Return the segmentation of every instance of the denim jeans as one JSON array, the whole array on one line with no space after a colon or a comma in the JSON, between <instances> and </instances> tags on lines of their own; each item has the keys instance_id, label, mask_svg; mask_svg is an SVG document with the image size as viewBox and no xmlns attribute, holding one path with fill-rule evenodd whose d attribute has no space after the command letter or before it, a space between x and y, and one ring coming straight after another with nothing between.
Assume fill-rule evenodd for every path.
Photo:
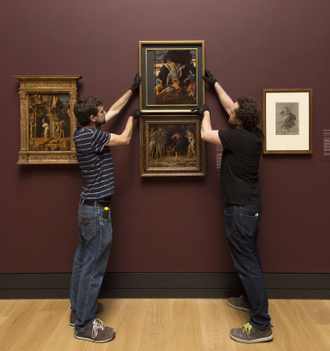
<instances>
[{"instance_id":1,"label":"denim jeans","mask_svg":"<svg viewBox=\"0 0 330 351\"><path fill-rule=\"evenodd\" d=\"M88 329L95 319L98 297L104 275L108 262L112 238L112 225L110 211L107 211L107 218L103 218L104 211L103 207L80 204L78 215L78 227L80 231L79 239L79 243L75 254L70 287L70 295L71 309L76 311L77 317L75 328L75 332L83 332Z\"/></svg>"},{"instance_id":2,"label":"denim jeans","mask_svg":"<svg viewBox=\"0 0 330 351\"><path fill-rule=\"evenodd\" d=\"M250 318L250 324L256 328L263 331L271 327L270 321L270 317L268 313L268 300L263 276L262 267L259 251L257 246L259 229L259 223L263 207L262 202L261 204L244 206L232 205L226 205L225 210L225 225L226 233L229 243L230 251L233 262L245 289L246 297L252 307L249 312Z\"/></svg>"}]
</instances>

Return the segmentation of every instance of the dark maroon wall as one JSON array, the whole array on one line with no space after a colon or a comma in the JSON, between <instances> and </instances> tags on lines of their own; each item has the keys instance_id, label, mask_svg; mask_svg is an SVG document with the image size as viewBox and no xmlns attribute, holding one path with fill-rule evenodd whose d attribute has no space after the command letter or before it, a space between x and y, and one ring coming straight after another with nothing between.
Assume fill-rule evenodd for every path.
<instances>
[{"instance_id":1,"label":"dark maroon wall","mask_svg":"<svg viewBox=\"0 0 330 351\"><path fill-rule=\"evenodd\" d=\"M262 88L314 88L314 154L309 156L275 155L262 157L260 170L264 209L261 227L260 247L266 272L330 273L329 197L330 162L322 161L323 129L330 129L329 107L330 2L326 0L279 0L275 1L255 0L168 0L164 3L153 0L124 0L120 1L94 0L47 1L43 0L12 0L2 3L0 12L1 40L0 90L2 113L0 194L1 218L0 273L49 272L70 272L78 237L76 220L81 181L78 165L51 165L17 166L17 153L20 147L18 82L11 75L83 75L78 91L82 95L98 95L104 98L106 109L128 89L138 68L139 40L205 40L206 65L219 80L233 99L241 95L253 96L261 103ZM117 189L113 202L114 239L108 270L115 272L226 272L233 271L223 226L223 204L219 192L219 173L214 172L214 146L207 144L207 174L205 178L163 178L141 179L139 175L139 140L137 124L130 146L113 148ZM207 87L206 100L211 110L214 129L228 128L224 114L213 91ZM122 132L129 111L139 105L136 95L113 124L112 132Z\"/></svg>"}]
</instances>

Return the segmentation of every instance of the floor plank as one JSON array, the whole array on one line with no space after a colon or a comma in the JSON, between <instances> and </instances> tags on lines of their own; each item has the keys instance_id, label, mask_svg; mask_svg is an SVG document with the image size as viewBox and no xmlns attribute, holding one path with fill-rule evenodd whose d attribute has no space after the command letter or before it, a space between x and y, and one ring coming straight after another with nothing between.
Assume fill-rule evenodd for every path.
<instances>
[{"instance_id":1,"label":"floor plank","mask_svg":"<svg viewBox=\"0 0 330 351\"><path fill-rule=\"evenodd\" d=\"M95 350L120 351L227 351L237 351L246 350L247 345L232 341L229 337L230 328L240 327L250 319L248 314L228 307L225 299L107 299L101 300L105 306L105 310L101 317L105 324L116 329L116 337L113 341L103 344L96 344L75 339L73 335L73 328L68 325L70 312L69 300L58 300L0 300L0 351L62 351L66 350L75 351ZM273 351L277 350L286 351L321 351L330 350L330 300L270 300L270 314L272 319L274 338L272 342L253 345L253 351Z\"/></svg>"}]
</instances>

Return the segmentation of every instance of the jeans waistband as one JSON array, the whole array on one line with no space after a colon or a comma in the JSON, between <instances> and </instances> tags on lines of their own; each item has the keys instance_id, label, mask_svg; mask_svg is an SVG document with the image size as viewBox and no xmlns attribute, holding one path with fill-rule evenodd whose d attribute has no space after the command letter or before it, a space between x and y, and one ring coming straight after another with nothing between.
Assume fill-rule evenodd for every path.
<instances>
[{"instance_id":1,"label":"jeans waistband","mask_svg":"<svg viewBox=\"0 0 330 351\"><path fill-rule=\"evenodd\" d=\"M105 199L93 200L81 199L80 202L81 205L93 206L104 207L109 207L111 204L111 197L109 197Z\"/></svg>"}]
</instances>

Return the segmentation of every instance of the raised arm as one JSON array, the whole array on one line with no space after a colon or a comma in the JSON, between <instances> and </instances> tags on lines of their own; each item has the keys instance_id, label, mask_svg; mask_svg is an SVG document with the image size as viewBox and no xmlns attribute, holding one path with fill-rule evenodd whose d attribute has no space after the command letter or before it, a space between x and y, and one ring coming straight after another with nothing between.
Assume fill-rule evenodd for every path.
<instances>
[{"instance_id":1,"label":"raised arm","mask_svg":"<svg viewBox=\"0 0 330 351\"><path fill-rule=\"evenodd\" d=\"M141 78L137 72L132 85L130 89L114 103L106 114L105 118L105 122L107 122L120 113L120 112L124 107L127 103L135 90L139 87L141 80Z\"/></svg>"},{"instance_id":2,"label":"raised arm","mask_svg":"<svg viewBox=\"0 0 330 351\"><path fill-rule=\"evenodd\" d=\"M133 125L134 119L138 118L141 114L140 110L136 108L136 110L131 111L130 115L128 119L125 127L123 132L119 135L111 132L111 136L109 142L105 145L108 146L113 146L128 145L130 142L132 136L133 130Z\"/></svg>"},{"instance_id":3,"label":"raised arm","mask_svg":"<svg viewBox=\"0 0 330 351\"><path fill-rule=\"evenodd\" d=\"M203 116L203 118L201 126L201 138L205 141L220 145L221 145L221 142L219 136L218 130L213 130L212 128L210 116L210 112L208 107L206 104L204 106L193 110L193 112L197 113L202 116Z\"/></svg>"},{"instance_id":4,"label":"raised arm","mask_svg":"<svg viewBox=\"0 0 330 351\"><path fill-rule=\"evenodd\" d=\"M205 70L205 76L203 76L204 80L210 84L213 85L218 95L220 101L222 105L228 114L230 115L230 112L236 107L234 102L233 101L221 86L219 83L211 73L206 69Z\"/></svg>"}]
</instances>

